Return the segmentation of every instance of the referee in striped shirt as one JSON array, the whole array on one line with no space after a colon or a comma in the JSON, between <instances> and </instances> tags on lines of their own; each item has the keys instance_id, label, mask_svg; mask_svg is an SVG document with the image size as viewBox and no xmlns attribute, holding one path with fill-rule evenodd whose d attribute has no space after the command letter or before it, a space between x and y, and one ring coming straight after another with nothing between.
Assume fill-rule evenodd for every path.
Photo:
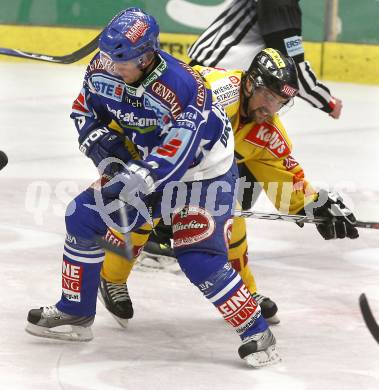
<instances>
[{"instance_id":1,"label":"referee in striped shirt","mask_svg":"<svg viewBox=\"0 0 379 390\"><path fill-rule=\"evenodd\" d=\"M342 101L332 96L329 88L318 80L309 63L304 58L304 51L302 43L301 22L301 11L298 0L234 0L226 10L219 15L211 25L207 28L190 48L188 54L192 61L190 65L200 64L205 66L218 67L229 69L248 69L252 60L258 52L266 47L272 47L292 57L297 65L299 84L299 96L315 107L320 109L336 119L340 117L342 106Z\"/></svg>"}]
</instances>

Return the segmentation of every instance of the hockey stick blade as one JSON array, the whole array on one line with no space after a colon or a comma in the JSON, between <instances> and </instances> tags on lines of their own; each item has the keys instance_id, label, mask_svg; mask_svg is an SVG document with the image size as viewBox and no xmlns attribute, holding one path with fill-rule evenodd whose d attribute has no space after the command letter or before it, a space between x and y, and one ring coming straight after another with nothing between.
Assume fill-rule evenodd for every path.
<instances>
[{"instance_id":1,"label":"hockey stick blade","mask_svg":"<svg viewBox=\"0 0 379 390\"><path fill-rule=\"evenodd\" d=\"M235 216L247 218L263 219L270 220L274 220L291 222L298 223L307 223L318 224L329 221L327 218L314 218L306 216L285 214L267 213L251 211L236 211ZM379 229L379 222L358 221L353 225L358 228Z\"/></svg>"},{"instance_id":2,"label":"hockey stick blade","mask_svg":"<svg viewBox=\"0 0 379 390\"><path fill-rule=\"evenodd\" d=\"M56 63L63 64L70 64L78 61L85 57L97 49L100 33L94 39L84 46L76 51L72 53L66 55L60 56L56 56L38 53L33 53L19 50L15 49L5 48L0 48L0 55L12 56L14 57L23 58L40 61Z\"/></svg>"},{"instance_id":3,"label":"hockey stick blade","mask_svg":"<svg viewBox=\"0 0 379 390\"><path fill-rule=\"evenodd\" d=\"M373 336L377 343L379 343L379 327L373 315L367 300L366 296L363 292L359 297L359 303L361 312L366 325L370 332L372 336Z\"/></svg>"}]
</instances>

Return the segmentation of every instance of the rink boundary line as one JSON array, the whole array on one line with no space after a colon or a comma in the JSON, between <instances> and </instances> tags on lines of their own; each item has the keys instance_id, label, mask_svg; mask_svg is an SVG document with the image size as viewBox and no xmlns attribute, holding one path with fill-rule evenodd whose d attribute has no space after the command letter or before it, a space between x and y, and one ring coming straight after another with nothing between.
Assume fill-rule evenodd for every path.
<instances>
[{"instance_id":1,"label":"rink boundary line","mask_svg":"<svg viewBox=\"0 0 379 390\"><path fill-rule=\"evenodd\" d=\"M304 42L306 57L312 64L314 70L321 79L368 84L379 84L379 75L376 68L379 61L379 45L371 44L332 42ZM0 33L2 40L1 46L25 51L47 53L51 55L62 55L80 49L99 33L101 29L89 29L79 28L13 25L0 25ZM186 54L188 48L196 39L198 35L191 34L169 33L161 32L161 48L181 60L188 62L188 58ZM8 61L25 61L16 58L1 56L1 60ZM93 53L77 63L88 63ZM25 40L25 29L29 31Z\"/></svg>"}]
</instances>

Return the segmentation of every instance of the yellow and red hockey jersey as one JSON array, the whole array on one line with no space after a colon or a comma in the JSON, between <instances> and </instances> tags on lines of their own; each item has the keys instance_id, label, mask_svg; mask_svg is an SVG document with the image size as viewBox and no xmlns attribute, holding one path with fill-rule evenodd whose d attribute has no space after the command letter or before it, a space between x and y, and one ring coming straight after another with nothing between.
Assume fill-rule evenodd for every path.
<instances>
[{"instance_id":1,"label":"yellow and red hockey jersey","mask_svg":"<svg viewBox=\"0 0 379 390\"><path fill-rule=\"evenodd\" d=\"M260 124L253 122L241 124L240 119L240 98L241 82L244 72L240 70L225 70L199 66L193 68L200 73L205 80L208 87L212 89L215 100L222 104L232 124L235 138L235 150L238 164L244 163L246 167L261 185L269 198L278 210L284 213L296 214L308 203L314 200L316 196L315 191L305 179L303 170L292 155L292 143L277 113L268 120Z\"/></svg>"}]
</instances>

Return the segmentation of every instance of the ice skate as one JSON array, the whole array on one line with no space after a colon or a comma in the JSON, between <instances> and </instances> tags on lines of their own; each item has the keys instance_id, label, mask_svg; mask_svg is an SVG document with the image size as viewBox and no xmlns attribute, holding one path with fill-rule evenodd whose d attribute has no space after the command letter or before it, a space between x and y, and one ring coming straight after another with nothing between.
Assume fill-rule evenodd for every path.
<instances>
[{"instance_id":1,"label":"ice skate","mask_svg":"<svg viewBox=\"0 0 379 390\"><path fill-rule=\"evenodd\" d=\"M128 290L126 283L122 284L118 284L109 282L102 278L100 278L100 283L98 292L98 296L99 300L103 303L106 308L113 316L120 325L121 327L126 328L128 323L128 320L132 318L134 313L133 309L132 302L129 295Z\"/></svg>"},{"instance_id":2,"label":"ice skate","mask_svg":"<svg viewBox=\"0 0 379 390\"><path fill-rule=\"evenodd\" d=\"M269 328L263 332L259 333L248 338L244 340L242 345L239 347L238 351L240 358L245 360L248 366L252 367L257 368L274 364L279 363L281 359L276 349L276 341L274 336Z\"/></svg>"},{"instance_id":3,"label":"ice skate","mask_svg":"<svg viewBox=\"0 0 379 390\"><path fill-rule=\"evenodd\" d=\"M261 307L261 312L266 321L269 325L275 325L280 323L280 320L277 315L278 308L275 302L270 299L270 298L263 295L257 293L253 293L252 295L253 297Z\"/></svg>"},{"instance_id":4,"label":"ice skate","mask_svg":"<svg viewBox=\"0 0 379 390\"><path fill-rule=\"evenodd\" d=\"M157 271L162 270L174 273L180 272L180 268L170 243L160 243L153 241L148 241L145 245L143 250L136 265L140 270L149 271Z\"/></svg>"},{"instance_id":5,"label":"ice skate","mask_svg":"<svg viewBox=\"0 0 379 390\"><path fill-rule=\"evenodd\" d=\"M42 307L38 309L33 309L29 311L27 319L28 323L25 330L29 333L35 336L61 340L76 341L90 341L93 337L91 326L94 321L94 316L87 317L83 316L77 316L64 313L57 309L55 305L52 306Z\"/></svg>"}]
</instances>

